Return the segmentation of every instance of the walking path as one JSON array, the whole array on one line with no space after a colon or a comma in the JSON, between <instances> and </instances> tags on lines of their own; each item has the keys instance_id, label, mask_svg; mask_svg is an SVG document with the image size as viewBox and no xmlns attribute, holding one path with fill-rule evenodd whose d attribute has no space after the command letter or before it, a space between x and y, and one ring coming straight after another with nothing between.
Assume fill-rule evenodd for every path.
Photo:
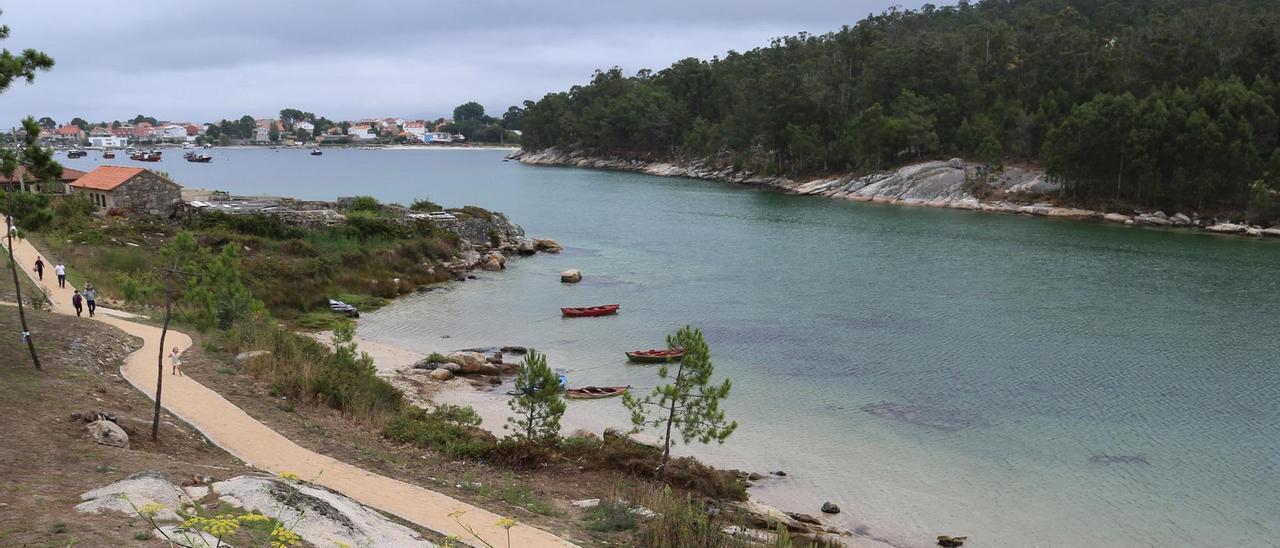
<instances>
[{"instance_id":1,"label":"walking path","mask_svg":"<svg viewBox=\"0 0 1280 548\"><path fill-rule=\"evenodd\" d=\"M165 374L162 390L162 402L165 408L197 429L214 443L248 464L275 474L289 472L339 492L360 502L437 532L470 542L474 539L449 514L465 510L461 519L487 541L497 544L507 539L507 531L496 525L501 516L465 503L443 494L370 472L303 448L248 415L241 409L190 377ZM105 313L98 313L95 319L143 339L143 347L127 358L121 369L122 376L153 400L157 377L161 328L137 323ZM569 542L536 528L521 524L510 529L511 547L575 546ZM36 280L47 289L53 302L52 310L57 313L75 315L71 303L72 287L57 288L56 277L50 276L48 286ZM15 240L14 255L19 267L35 280L31 267L38 255L46 257L45 264L52 264L48 255L41 254L25 239ZM189 336L169 329L164 347L185 349L192 344ZM163 369L171 368L166 358ZM38 344L40 334L33 333Z\"/></svg>"}]
</instances>

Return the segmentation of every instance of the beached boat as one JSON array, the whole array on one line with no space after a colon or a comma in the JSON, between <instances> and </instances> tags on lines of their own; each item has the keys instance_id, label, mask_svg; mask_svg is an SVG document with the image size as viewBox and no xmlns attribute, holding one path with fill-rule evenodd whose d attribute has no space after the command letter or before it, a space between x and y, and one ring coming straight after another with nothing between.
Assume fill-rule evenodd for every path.
<instances>
[{"instance_id":1,"label":"beached boat","mask_svg":"<svg viewBox=\"0 0 1280 548\"><path fill-rule=\"evenodd\" d=\"M595 399L611 397L620 395L628 391L631 386L602 387L588 386L589 387L565 389L564 396L571 399Z\"/></svg>"},{"instance_id":2,"label":"beached boat","mask_svg":"<svg viewBox=\"0 0 1280 548\"><path fill-rule=\"evenodd\" d=\"M628 359L634 362L653 363L676 361L682 358L685 352L683 349L653 349L649 350L631 351L626 352Z\"/></svg>"},{"instance_id":3,"label":"beached boat","mask_svg":"<svg viewBox=\"0 0 1280 548\"><path fill-rule=\"evenodd\" d=\"M353 318L359 318L360 316L357 308L351 305L341 301L333 299L329 299L329 306L331 311L337 313Z\"/></svg>"},{"instance_id":4,"label":"beached boat","mask_svg":"<svg viewBox=\"0 0 1280 548\"><path fill-rule=\"evenodd\" d=\"M621 306L618 304L603 305L588 307L562 307L561 310L564 317L587 317L611 315L616 313Z\"/></svg>"}]
</instances>

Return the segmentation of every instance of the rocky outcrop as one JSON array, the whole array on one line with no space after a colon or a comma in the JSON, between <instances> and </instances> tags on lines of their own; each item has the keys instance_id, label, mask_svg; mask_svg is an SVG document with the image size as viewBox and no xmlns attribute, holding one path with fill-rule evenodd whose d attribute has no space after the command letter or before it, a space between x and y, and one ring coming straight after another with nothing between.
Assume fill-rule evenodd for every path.
<instances>
[{"instance_id":1,"label":"rocky outcrop","mask_svg":"<svg viewBox=\"0 0 1280 548\"><path fill-rule=\"evenodd\" d=\"M582 274L580 270L576 269L571 269L561 272L560 277L560 281L563 283L579 283L582 279Z\"/></svg>"},{"instance_id":2,"label":"rocky outcrop","mask_svg":"<svg viewBox=\"0 0 1280 548\"><path fill-rule=\"evenodd\" d=\"M1047 200L1058 194L1060 186L1041 171L1017 167L1007 167L984 183L976 183L981 166L958 159L922 162L889 171L860 176L847 175L801 180L756 174L746 170L736 170L700 160L680 162L651 162L633 159L592 157L575 151L564 151L551 148L539 151L517 151L508 157L530 165L567 166L638 172L657 176L682 177L769 187L793 193L859 201L927 207L962 209L995 213L1095 220L1135 226L1201 228L1218 233L1263 237L1280 237L1280 227L1269 228L1222 222L1212 222L1179 212L1169 215L1164 212L1107 212L1058 206L1048 201L1027 204L1036 199ZM1004 197L995 199L978 197L974 190L980 190L983 196Z\"/></svg>"},{"instance_id":3,"label":"rocky outcrop","mask_svg":"<svg viewBox=\"0 0 1280 548\"><path fill-rule=\"evenodd\" d=\"M255 511L274 517L287 524L311 546L434 546L414 531L339 493L302 481L286 481L267 476L245 475L184 491L170 482L159 472L143 471L81 495L83 502L75 507L78 511L87 513L118 512L134 517L140 509L152 503L160 505L153 518L158 523L182 522L176 511L189 506L223 504L245 512Z\"/></svg>"}]
</instances>

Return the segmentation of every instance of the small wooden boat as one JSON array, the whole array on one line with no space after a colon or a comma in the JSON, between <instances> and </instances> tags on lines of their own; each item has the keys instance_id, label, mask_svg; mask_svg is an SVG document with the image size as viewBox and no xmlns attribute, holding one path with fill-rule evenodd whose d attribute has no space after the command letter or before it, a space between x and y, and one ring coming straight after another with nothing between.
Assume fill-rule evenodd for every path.
<instances>
[{"instance_id":1,"label":"small wooden boat","mask_svg":"<svg viewBox=\"0 0 1280 548\"><path fill-rule=\"evenodd\" d=\"M86 156L87 152L81 149L75 149L67 151L67 156L69 159L80 158Z\"/></svg>"},{"instance_id":2,"label":"small wooden boat","mask_svg":"<svg viewBox=\"0 0 1280 548\"><path fill-rule=\"evenodd\" d=\"M104 152L102 156L103 159L113 159L117 158L115 152L109 150Z\"/></svg>"},{"instance_id":3,"label":"small wooden boat","mask_svg":"<svg viewBox=\"0 0 1280 548\"><path fill-rule=\"evenodd\" d=\"M653 349L649 350L631 351L625 353L632 362L653 363L676 361L682 358L685 352L683 349Z\"/></svg>"},{"instance_id":4,"label":"small wooden boat","mask_svg":"<svg viewBox=\"0 0 1280 548\"><path fill-rule=\"evenodd\" d=\"M214 158L210 155L206 154L198 154L191 152L184 155L184 157L188 162L201 163L209 163Z\"/></svg>"},{"instance_id":5,"label":"small wooden boat","mask_svg":"<svg viewBox=\"0 0 1280 548\"><path fill-rule=\"evenodd\" d=\"M566 398L575 399L595 399L611 397L620 395L628 391L631 386L602 387L589 386L587 387L566 389L564 393Z\"/></svg>"},{"instance_id":6,"label":"small wooden boat","mask_svg":"<svg viewBox=\"0 0 1280 548\"><path fill-rule=\"evenodd\" d=\"M137 161L150 162L157 162L161 161L161 154L154 152L136 152L130 156L130 159Z\"/></svg>"},{"instance_id":7,"label":"small wooden boat","mask_svg":"<svg viewBox=\"0 0 1280 548\"><path fill-rule=\"evenodd\" d=\"M603 305L588 307L562 307L561 310L564 317L587 317L602 316L616 314L621 305L618 304Z\"/></svg>"}]
</instances>

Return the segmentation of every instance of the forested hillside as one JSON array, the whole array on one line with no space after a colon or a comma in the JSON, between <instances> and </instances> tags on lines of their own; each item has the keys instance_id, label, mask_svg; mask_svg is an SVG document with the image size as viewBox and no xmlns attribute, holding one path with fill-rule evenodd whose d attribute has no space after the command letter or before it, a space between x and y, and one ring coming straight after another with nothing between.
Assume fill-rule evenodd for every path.
<instances>
[{"instance_id":1,"label":"forested hillside","mask_svg":"<svg viewBox=\"0 0 1280 548\"><path fill-rule=\"evenodd\" d=\"M684 59L663 70L626 76L618 69L597 72L590 83L524 103L524 148L577 148L593 154L656 158L715 158L764 173L798 175L843 171L872 171L926 158L960 156L994 164L1011 160L1037 163L1065 182L1068 196L1083 201L1111 201L1155 207L1242 210L1252 201L1258 210L1280 186L1280 148L1277 113L1280 109L1280 5L1274 0L990 0L910 11L892 10L828 34L781 37L765 47L709 60Z\"/></svg>"}]
</instances>

